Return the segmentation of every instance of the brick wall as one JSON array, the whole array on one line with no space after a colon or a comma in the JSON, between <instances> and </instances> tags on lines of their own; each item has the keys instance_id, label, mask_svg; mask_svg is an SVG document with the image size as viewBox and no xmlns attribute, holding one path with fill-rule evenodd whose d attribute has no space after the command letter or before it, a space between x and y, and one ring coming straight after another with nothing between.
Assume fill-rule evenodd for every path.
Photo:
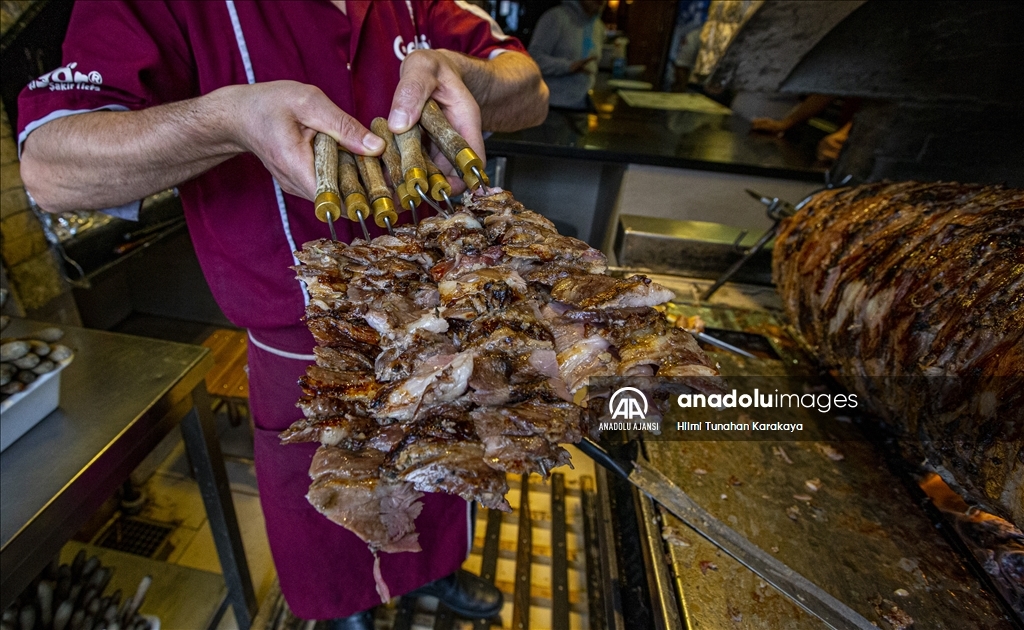
<instances>
[{"instance_id":1,"label":"brick wall","mask_svg":"<svg viewBox=\"0 0 1024 630\"><path fill-rule=\"evenodd\" d=\"M15 310L32 315L46 310L57 297L67 297L69 290L60 273L57 260L49 248L39 221L30 208L20 175L20 167L17 157L17 146L7 114L0 104L0 203L0 256L16 305Z\"/></svg>"}]
</instances>

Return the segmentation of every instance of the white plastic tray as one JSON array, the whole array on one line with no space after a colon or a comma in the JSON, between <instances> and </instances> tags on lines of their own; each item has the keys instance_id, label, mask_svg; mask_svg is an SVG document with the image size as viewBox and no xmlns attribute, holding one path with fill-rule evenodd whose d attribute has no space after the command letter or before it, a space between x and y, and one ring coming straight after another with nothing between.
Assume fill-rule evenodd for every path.
<instances>
[{"instance_id":1,"label":"white plastic tray","mask_svg":"<svg viewBox=\"0 0 1024 630\"><path fill-rule=\"evenodd\" d=\"M0 404L0 451L4 450L59 406L60 390L60 372L73 360L73 356L57 364L54 370L39 377L23 391L8 398Z\"/></svg>"}]
</instances>

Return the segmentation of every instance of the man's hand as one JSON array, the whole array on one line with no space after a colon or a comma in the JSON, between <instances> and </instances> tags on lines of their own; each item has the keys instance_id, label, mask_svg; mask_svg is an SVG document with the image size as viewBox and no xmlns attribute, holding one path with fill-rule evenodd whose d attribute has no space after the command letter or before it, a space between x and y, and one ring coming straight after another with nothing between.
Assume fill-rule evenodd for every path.
<instances>
[{"instance_id":1,"label":"man's hand","mask_svg":"<svg viewBox=\"0 0 1024 630\"><path fill-rule=\"evenodd\" d=\"M291 81L276 81L251 85L223 88L227 111L236 112L238 124L231 127L232 139L241 150L251 152L259 158L287 193L313 200L316 190L312 141L318 131L332 136L344 148L355 154L379 155L384 147L384 142L355 119L339 108L317 87Z\"/></svg>"},{"instance_id":2,"label":"man's hand","mask_svg":"<svg viewBox=\"0 0 1024 630\"><path fill-rule=\"evenodd\" d=\"M418 122L427 98L433 98L454 128L481 158L486 161L481 125L480 107L463 80L460 70L444 52L426 49L415 51L406 57L402 64L400 80L395 92L388 121L390 130L397 134L407 131ZM455 194L464 191L465 185L454 167L440 152L439 147L432 147L432 156L439 169L446 174Z\"/></svg>"},{"instance_id":3,"label":"man's hand","mask_svg":"<svg viewBox=\"0 0 1024 630\"><path fill-rule=\"evenodd\" d=\"M422 49L407 55L401 67L401 77L394 96L388 126L395 134L405 132L418 122L426 99L433 98L452 125L482 159L486 160L481 128L492 131L511 131L540 124L547 113L548 89L541 79L539 67L526 55L515 52L503 53L488 61L447 50ZM454 168L434 146L432 153L436 164L447 175L455 193L460 192L466 187Z\"/></svg>"}]
</instances>

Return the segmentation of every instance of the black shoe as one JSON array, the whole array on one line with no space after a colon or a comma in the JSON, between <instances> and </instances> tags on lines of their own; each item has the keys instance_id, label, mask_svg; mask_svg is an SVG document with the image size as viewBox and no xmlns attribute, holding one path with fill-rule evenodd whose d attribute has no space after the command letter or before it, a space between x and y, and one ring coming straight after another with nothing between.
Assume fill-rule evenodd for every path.
<instances>
[{"instance_id":1,"label":"black shoe","mask_svg":"<svg viewBox=\"0 0 1024 630\"><path fill-rule=\"evenodd\" d=\"M374 630L374 624L372 611L367 610L355 614L348 617L331 620L326 625L327 630Z\"/></svg>"},{"instance_id":2,"label":"black shoe","mask_svg":"<svg viewBox=\"0 0 1024 630\"><path fill-rule=\"evenodd\" d=\"M501 611L503 604L503 595L496 587L479 577L461 569L454 573L424 586L412 592L413 596L434 596L458 615L468 618L491 618Z\"/></svg>"}]
</instances>

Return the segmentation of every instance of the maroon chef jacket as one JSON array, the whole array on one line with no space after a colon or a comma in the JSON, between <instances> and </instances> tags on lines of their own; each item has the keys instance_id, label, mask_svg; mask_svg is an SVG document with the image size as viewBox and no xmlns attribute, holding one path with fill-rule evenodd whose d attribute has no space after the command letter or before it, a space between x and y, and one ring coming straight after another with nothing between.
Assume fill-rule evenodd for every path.
<instances>
[{"instance_id":1,"label":"maroon chef jacket","mask_svg":"<svg viewBox=\"0 0 1024 630\"><path fill-rule=\"evenodd\" d=\"M54 118L97 110L135 110L205 94L222 86L287 79L315 85L344 110L368 126L373 117L388 116L402 58L417 47L444 48L487 59L506 50L525 52L519 41L504 36L487 15L466 3L441 0L347 0L347 16L330 2L112 1L77 1L63 48L63 66L32 81L19 97L19 147L34 129ZM280 446L276 434L301 416L294 406L301 393L296 382L312 359L313 340L300 321L307 298L294 276L292 252L307 241L327 236L326 226L315 218L311 201L282 193L257 157L245 153L178 187L189 230L205 275L221 309L234 324L250 329L250 404L256 425L255 447L257 476L270 544L282 590L294 613L308 619L335 618L368 608L380 602L374 587L371 554L358 538L316 512L304 498L309 481L307 471L316 445ZM381 574L395 596L456 570L469 552L468 506L463 500L447 495L428 495L417 523L423 552L381 555ZM358 228L345 220L337 225L339 240L352 240Z\"/></svg>"}]
</instances>

